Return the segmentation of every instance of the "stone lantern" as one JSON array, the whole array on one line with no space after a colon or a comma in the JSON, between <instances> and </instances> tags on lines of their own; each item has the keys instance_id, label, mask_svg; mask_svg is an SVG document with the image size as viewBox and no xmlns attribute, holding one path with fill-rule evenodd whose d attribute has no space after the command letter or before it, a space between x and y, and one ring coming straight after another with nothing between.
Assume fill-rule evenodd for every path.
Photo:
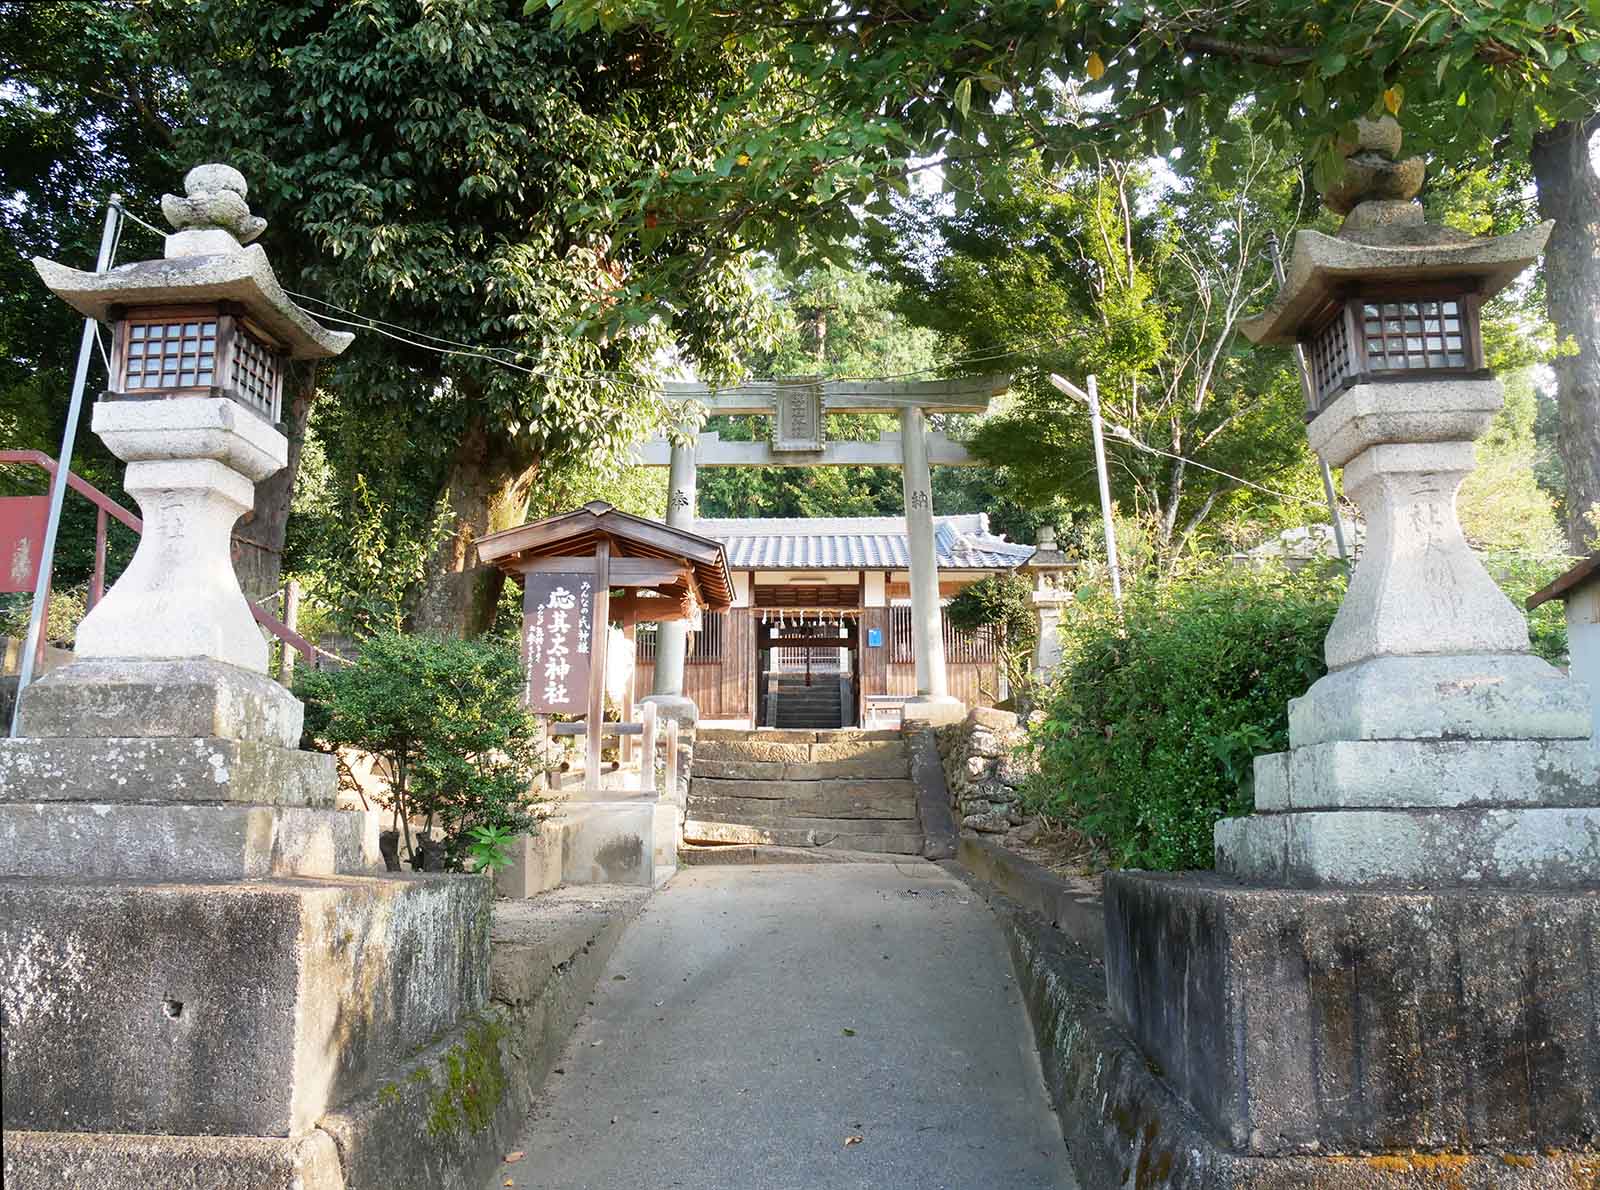
<instances>
[{"instance_id":1,"label":"stone lantern","mask_svg":"<svg viewBox=\"0 0 1600 1190\"><path fill-rule=\"evenodd\" d=\"M353 337L318 325L285 295L256 239L266 223L248 212L245 179L229 166L212 164L195 167L185 177L186 197L165 196L162 209L177 230L166 239L164 259L126 264L103 273L85 272L40 259L34 262L46 286L81 313L113 324L114 343L108 388L94 408L93 429L128 467L124 486L141 504L145 527L132 564L77 629L77 658L209 659L264 673L269 652L235 578L230 553L231 526L254 502L254 485L287 463L287 439L277 429L286 363L335 356Z\"/></svg>"},{"instance_id":2,"label":"stone lantern","mask_svg":"<svg viewBox=\"0 0 1600 1190\"><path fill-rule=\"evenodd\" d=\"M186 196L162 204L175 228L162 258L91 274L36 260L43 281L78 311L116 326L111 382L94 407L93 429L126 465L125 486L143 510L143 533L129 567L78 628L74 658L20 693L17 737L0 740L0 1001L5 1015L4 1184L20 1186L225 1186L246 1189L469 1184L495 1155L464 1129L393 1169L390 1136L420 1134L466 1050L496 1063L473 1038L487 1008L491 887L484 877L385 874L376 815L336 809L335 757L301 749L303 704L264 673L268 650L231 568L230 527L253 503L255 484L285 466L288 442L275 424L286 362L337 355L352 337L322 328L291 302L272 275L235 169L205 164L186 176ZM511 1093L496 1103L503 1119L521 1111Z\"/></svg>"},{"instance_id":3,"label":"stone lantern","mask_svg":"<svg viewBox=\"0 0 1600 1190\"><path fill-rule=\"evenodd\" d=\"M1324 645L1328 672L1289 707L1289 751L1255 759L1253 813L1216 824L1216 873L1111 873L1106 880L1106 978L1110 1016L1142 1061L1106 1061L1096 1104L1115 1104L1115 1136L1144 1138L1114 1152L1117 1168L1183 1169L1164 1185L1409 1187L1438 1175L1459 1186L1568 1186L1590 1159L1600 1120L1592 1090L1600 1052L1593 955L1600 941L1600 794L1586 689L1531 653L1526 622L1470 551L1456 517L1455 492L1475 464L1474 445L1503 403L1501 385L1483 367L1478 307L1538 258L1552 225L1481 239L1428 223L1416 202L1423 162L1399 159L1399 127L1366 121L1328 206L1348 215L1338 235L1299 231L1284 285L1265 313L1242 328L1257 344L1300 344L1311 357L1315 389L1307 436L1364 510L1367 545ZM1174 1094L1193 1114L1175 1119Z\"/></svg>"}]
</instances>

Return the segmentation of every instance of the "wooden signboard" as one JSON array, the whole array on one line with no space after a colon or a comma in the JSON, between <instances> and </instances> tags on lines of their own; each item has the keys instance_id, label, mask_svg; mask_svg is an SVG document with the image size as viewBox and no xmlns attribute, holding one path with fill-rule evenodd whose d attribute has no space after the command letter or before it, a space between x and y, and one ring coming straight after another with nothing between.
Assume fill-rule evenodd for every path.
<instances>
[{"instance_id":1,"label":"wooden signboard","mask_svg":"<svg viewBox=\"0 0 1600 1190\"><path fill-rule=\"evenodd\" d=\"M593 573L533 572L525 575L522 654L525 686L525 706L535 714L585 715L589 708L595 632L595 577Z\"/></svg>"}]
</instances>

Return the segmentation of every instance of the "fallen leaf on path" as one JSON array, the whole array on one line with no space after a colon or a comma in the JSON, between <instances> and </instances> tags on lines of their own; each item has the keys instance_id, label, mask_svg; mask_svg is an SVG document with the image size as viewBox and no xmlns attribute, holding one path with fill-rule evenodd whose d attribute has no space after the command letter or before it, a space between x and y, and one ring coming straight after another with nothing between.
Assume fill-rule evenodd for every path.
<instances>
[{"instance_id":1,"label":"fallen leaf on path","mask_svg":"<svg viewBox=\"0 0 1600 1190\"><path fill-rule=\"evenodd\" d=\"M513 1164L525 1158L525 1151L518 1150L506 1154L503 1161L507 1164Z\"/></svg>"},{"instance_id":2,"label":"fallen leaf on path","mask_svg":"<svg viewBox=\"0 0 1600 1190\"><path fill-rule=\"evenodd\" d=\"M624 974L617 974L612 977L612 981L626 981L628 977Z\"/></svg>"},{"instance_id":3,"label":"fallen leaf on path","mask_svg":"<svg viewBox=\"0 0 1600 1190\"><path fill-rule=\"evenodd\" d=\"M848 1147L860 1144L864 1142L864 1137L859 1134L853 1134L845 1137L844 1143L844 1147Z\"/></svg>"},{"instance_id":4,"label":"fallen leaf on path","mask_svg":"<svg viewBox=\"0 0 1600 1190\"><path fill-rule=\"evenodd\" d=\"M853 1037L857 1035L855 1030L850 1028L844 1028L842 1031L844 1036L849 1037Z\"/></svg>"}]
</instances>

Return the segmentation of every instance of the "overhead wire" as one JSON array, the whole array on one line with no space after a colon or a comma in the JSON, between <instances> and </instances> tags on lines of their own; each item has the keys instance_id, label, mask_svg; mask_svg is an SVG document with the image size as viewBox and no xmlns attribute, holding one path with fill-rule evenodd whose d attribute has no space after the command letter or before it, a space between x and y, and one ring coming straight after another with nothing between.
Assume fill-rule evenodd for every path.
<instances>
[{"instance_id":1,"label":"overhead wire","mask_svg":"<svg viewBox=\"0 0 1600 1190\"><path fill-rule=\"evenodd\" d=\"M529 359L528 354L517 349L487 345L444 337L369 315L306 293L285 289L285 293L299 302L310 302L344 317L308 310L313 316L337 324L369 330L394 341L443 354L484 360L535 377L609 386L660 395L654 387L614 377L547 371L503 358L498 353ZM934 366L875 376L851 375L823 378L833 382L885 383L932 375L949 369L994 362L1064 345L1078 336L1064 335L952 358ZM775 378L758 382L778 391L810 389L816 381ZM118 204L118 211L137 225L164 239L165 232Z\"/></svg>"}]
</instances>

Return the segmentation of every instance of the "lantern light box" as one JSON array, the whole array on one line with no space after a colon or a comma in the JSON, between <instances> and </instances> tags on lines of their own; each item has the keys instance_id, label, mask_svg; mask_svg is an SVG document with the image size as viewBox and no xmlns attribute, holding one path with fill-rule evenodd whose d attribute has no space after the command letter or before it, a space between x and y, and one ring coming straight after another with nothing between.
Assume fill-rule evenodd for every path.
<instances>
[{"instance_id":1,"label":"lantern light box","mask_svg":"<svg viewBox=\"0 0 1600 1190\"><path fill-rule=\"evenodd\" d=\"M198 305L137 307L114 312L115 342L108 399L148 399L200 395L228 397L273 423L280 421L284 349L235 303L218 302Z\"/></svg>"}]
</instances>

